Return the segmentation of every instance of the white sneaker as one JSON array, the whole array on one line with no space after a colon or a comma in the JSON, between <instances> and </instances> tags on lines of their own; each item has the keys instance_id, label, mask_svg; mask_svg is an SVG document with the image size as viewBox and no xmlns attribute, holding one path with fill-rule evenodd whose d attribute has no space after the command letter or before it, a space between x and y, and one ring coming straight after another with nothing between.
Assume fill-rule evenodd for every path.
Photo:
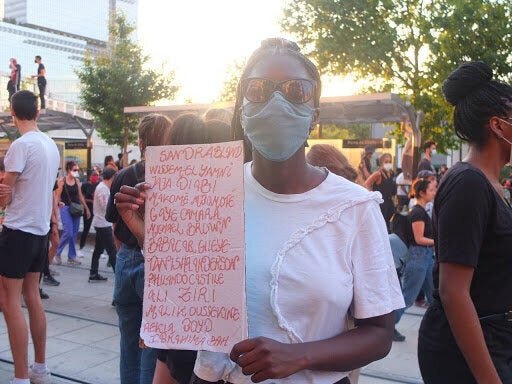
<instances>
[{"instance_id":1,"label":"white sneaker","mask_svg":"<svg viewBox=\"0 0 512 384\"><path fill-rule=\"evenodd\" d=\"M77 256L80 258L84 258L85 254L81 251L83 250L78 250L77 252Z\"/></svg>"},{"instance_id":2,"label":"white sneaker","mask_svg":"<svg viewBox=\"0 0 512 384\"><path fill-rule=\"evenodd\" d=\"M62 264L62 260L60 255L55 255L54 259L52 263L52 264L56 265L60 265Z\"/></svg>"},{"instance_id":3,"label":"white sneaker","mask_svg":"<svg viewBox=\"0 0 512 384\"><path fill-rule=\"evenodd\" d=\"M28 374L31 384L51 384L52 382L51 374L49 369L47 367L45 372L44 373L40 373L33 371L32 366L31 366L29 370Z\"/></svg>"},{"instance_id":4,"label":"white sneaker","mask_svg":"<svg viewBox=\"0 0 512 384\"><path fill-rule=\"evenodd\" d=\"M108 257L109 256L105 253L103 253L100 255L100 259L103 260L107 259Z\"/></svg>"}]
</instances>

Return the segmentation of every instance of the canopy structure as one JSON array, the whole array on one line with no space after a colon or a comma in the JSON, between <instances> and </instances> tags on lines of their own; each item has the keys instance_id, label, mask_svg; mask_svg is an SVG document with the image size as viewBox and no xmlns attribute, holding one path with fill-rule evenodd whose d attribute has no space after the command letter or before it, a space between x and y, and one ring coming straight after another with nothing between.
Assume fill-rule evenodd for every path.
<instances>
[{"instance_id":1,"label":"canopy structure","mask_svg":"<svg viewBox=\"0 0 512 384\"><path fill-rule=\"evenodd\" d=\"M324 97L320 99L320 117L319 122L320 126L330 124L367 123L383 123L398 122L406 132L408 138L402 154L402 167L406 180L411 181L416 173L417 164L419 160L419 148L421 141L420 123L423 117L422 113L414 109L410 103L401 99L398 95L390 93L376 93L350 96ZM162 113L173 119L184 113L195 113L202 114L212 107L219 107L233 111L234 102L220 105L200 104L189 104L181 105L145 107L128 107L124 109L125 114L132 114L145 115L149 113Z\"/></svg>"},{"instance_id":2,"label":"canopy structure","mask_svg":"<svg viewBox=\"0 0 512 384\"><path fill-rule=\"evenodd\" d=\"M78 136L82 136L88 142L87 165L89 169L91 165L91 139L95 126L94 122L89 114L78 109L76 105L52 100L47 100L47 104L49 108L41 111L38 118L37 123L39 129L44 132L52 132L59 131L68 133L73 130L78 131ZM18 137L18 131L14 125L12 117L9 112L4 112L0 114L0 137L6 138L11 142Z\"/></svg>"},{"instance_id":3,"label":"canopy structure","mask_svg":"<svg viewBox=\"0 0 512 384\"><path fill-rule=\"evenodd\" d=\"M64 130L81 130L86 138L90 138L94 129L94 123L90 120L63 112L51 110L43 110L40 114L37 123L39 129L44 132ZM12 116L8 113L0 113L0 134L12 141L17 137L17 130L12 121Z\"/></svg>"}]
</instances>

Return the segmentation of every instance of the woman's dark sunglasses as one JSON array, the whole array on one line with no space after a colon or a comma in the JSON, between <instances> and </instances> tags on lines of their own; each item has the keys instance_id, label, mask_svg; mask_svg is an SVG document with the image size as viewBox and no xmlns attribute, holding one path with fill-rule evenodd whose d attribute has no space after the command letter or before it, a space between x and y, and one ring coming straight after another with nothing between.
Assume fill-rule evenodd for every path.
<instances>
[{"instance_id":1,"label":"woman's dark sunglasses","mask_svg":"<svg viewBox=\"0 0 512 384\"><path fill-rule=\"evenodd\" d=\"M313 81L306 79L291 79L280 82L275 82L271 80L262 78L248 78L242 80L242 92L244 97L249 101L259 103L267 102L275 91L279 92L289 101L293 103L300 104L308 102L314 96L315 90L315 84Z\"/></svg>"}]
</instances>

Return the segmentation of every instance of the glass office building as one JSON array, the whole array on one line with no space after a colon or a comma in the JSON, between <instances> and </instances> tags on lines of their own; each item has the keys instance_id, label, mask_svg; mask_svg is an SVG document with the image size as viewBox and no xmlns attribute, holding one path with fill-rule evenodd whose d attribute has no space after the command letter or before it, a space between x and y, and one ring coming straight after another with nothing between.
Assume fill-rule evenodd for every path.
<instances>
[{"instance_id":1,"label":"glass office building","mask_svg":"<svg viewBox=\"0 0 512 384\"><path fill-rule=\"evenodd\" d=\"M0 108L4 109L7 99L6 88L9 72L9 58L14 57L21 66L22 79L32 86L32 82L28 81L28 77L37 72L37 66L34 62L34 55L40 55L46 68L47 86L47 93L50 98L72 102L76 102L78 98L79 84L74 71L80 66L86 52L90 51L94 54L105 48L108 40L108 25L110 8L121 11L126 15L127 19L136 25L138 0L0 0L0 8L3 2L3 21L0 21L0 41L2 41L0 52Z\"/></svg>"}]
</instances>

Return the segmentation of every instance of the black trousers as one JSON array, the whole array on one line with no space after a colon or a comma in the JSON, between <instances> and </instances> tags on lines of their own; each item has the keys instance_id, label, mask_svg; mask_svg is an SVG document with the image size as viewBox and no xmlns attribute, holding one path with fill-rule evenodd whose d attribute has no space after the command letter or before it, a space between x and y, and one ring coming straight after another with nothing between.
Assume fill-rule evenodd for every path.
<instances>
[{"instance_id":1,"label":"black trousers","mask_svg":"<svg viewBox=\"0 0 512 384\"><path fill-rule=\"evenodd\" d=\"M84 215L82 216L83 220L83 230L81 234L80 241L79 245L81 250L85 245L90 229L93 218L94 217L93 212L93 205L91 204L87 204L90 212L91 214L89 219L88 220L85 212L84 210Z\"/></svg>"},{"instance_id":2,"label":"black trousers","mask_svg":"<svg viewBox=\"0 0 512 384\"><path fill-rule=\"evenodd\" d=\"M440 303L435 299L425 313L419 330L418 347L418 357L421 373L425 384L476 384L476 381L463 355L456 343L447 319ZM497 320L481 321L482 329L491 358L501 379L504 384L512 384L512 322L502 319Z\"/></svg>"},{"instance_id":3,"label":"black trousers","mask_svg":"<svg viewBox=\"0 0 512 384\"><path fill-rule=\"evenodd\" d=\"M46 88L47 82L46 84L46 79L39 79L38 81L38 85L40 101L40 109L45 109L45 94Z\"/></svg>"},{"instance_id":4,"label":"black trousers","mask_svg":"<svg viewBox=\"0 0 512 384\"><path fill-rule=\"evenodd\" d=\"M110 264L115 271L116 256L117 252L115 245L112 233L112 227L106 227L102 228L98 227L95 227L96 234L95 247L92 256L90 274L93 275L98 273L99 259L103 251L106 250L108 255Z\"/></svg>"}]
</instances>

